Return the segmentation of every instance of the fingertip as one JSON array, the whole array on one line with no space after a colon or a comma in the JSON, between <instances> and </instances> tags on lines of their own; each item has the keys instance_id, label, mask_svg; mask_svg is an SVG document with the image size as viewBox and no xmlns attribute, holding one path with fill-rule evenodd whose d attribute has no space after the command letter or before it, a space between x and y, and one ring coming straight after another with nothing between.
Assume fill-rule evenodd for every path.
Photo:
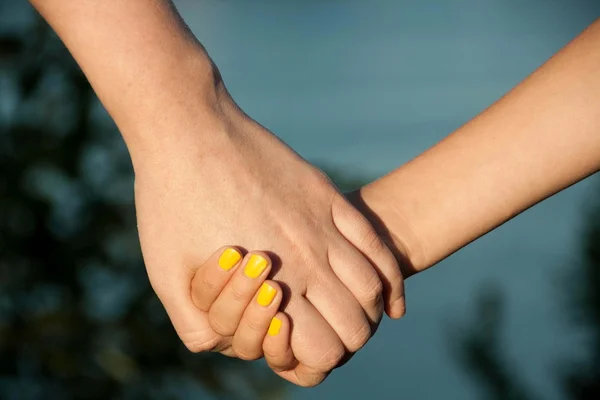
<instances>
[{"instance_id":1,"label":"fingertip","mask_svg":"<svg viewBox=\"0 0 600 400\"><path fill-rule=\"evenodd\" d=\"M218 250L216 254L218 258L217 264L220 269L224 271L228 271L232 269L239 264L243 256L241 251L237 247L233 246L225 246Z\"/></svg>"},{"instance_id":2,"label":"fingertip","mask_svg":"<svg viewBox=\"0 0 600 400\"><path fill-rule=\"evenodd\" d=\"M223 246L209 257L208 259L197 268L191 282L191 297L194 304L197 308L203 311L208 311L237 268L240 264L242 259L242 254L241 250L234 246Z\"/></svg>"},{"instance_id":3,"label":"fingertip","mask_svg":"<svg viewBox=\"0 0 600 400\"><path fill-rule=\"evenodd\" d=\"M405 294L405 283L400 269L393 269L392 277L387 277L384 273L379 273L384 283L384 293L386 314L393 319L399 319L406 313Z\"/></svg>"},{"instance_id":4,"label":"fingertip","mask_svg":"<svg viewBox=\"0 0 600 400\"><path fill-rule=\"evenodd\" d=\"M274 317L278 311L281 300L280 288L278 284L272 281L265 280L261 282L256 282L261 285L255 292L254 297L248 304L235 331L232 345L239 358L246 360L254 360L264 356L265 339L268 335L269 329L280 329L281 319L274 321ZM274 355L285 352L285 345L281 346L276 341L270 345L274 348L269 348ZM260 276L264 278L265 274Z\"/></svg>"},{"instance_id":5,"label":"fingertip","mask_svg":"<svg viewBox=\"0 0 600 400\"><path fill-rule=\"evenodd\" d=\"M286 315L282 312L278 312L272 319L267 333L267 337L273 337L282 338L288 342L289 342L289 320Z\"/></svg>"},{"instance_id":6,"label":"fingertip","mask_svg":"<svg viewBox=\"0 0 600 400\"><path fill-rule=\"evenodd\" d=\"M301 364L299 364L293 372L293 380L296 384L305 388L312 388L317 386L323 382L329 375L333 371L331 370L325 371L323 372Z\"/></svg>"},{"instance_id":7,"label":"fingertip","mask_svg":"<svg viewBox=\"0 0 600 400\"><path fill-rule=\"evenodd\" d=\"M262 307L269 307L277 309L281 303L282 299L282 292L281 288L279 284L271 280L265 280L261 285L256 295L256 302Z\"/></svg>"},{"instance_id":8,"label":"fingertip","mask_svg":"<svg viewBox=\"0 0 600 400\"><path fill-rule=\"evenodd\" d=\"M208 308L208 318L213 329L223 336L230 336L235 333L247 308L252 302L260 288L262 283L266 280L270 270L270 258L262 252L257 251L249 252L242 260L240 250L230 245L222 252L218 261L218 267L206 268L208 272L201 278L199 287L206 287L213 286L210 296L205 295L204 300L200 302L202 307ZM267 297L269 301L273 300L275 293L270 292ZM258 343L259 348L264 335L264 331L260 336ZM263 322L268 323L269 320Z\"/></svg>"},{"instance_id":9,"label":"fingertip","mask_svg":"<svg viewBox=\"0 0 600 400\"><path fill-rule=\"evenodd\" d=\"M393 301L390 307L386 307L386 314L392 319L396 320L402 318L406 313L406 308L405 297L401 295L401 297Z\"/></svg>"},{"instance_id":10,"label":"fingertip","mask_svg":"<svg viewBox=\"0 0 600 400\"><path fill-rule=\"evenodd\" d=\"M278 312L272 319L263 343L263 352L266 360L271 369L277 373L293 370L298 364L290 345L290 325L288 317L283 312Z\"/></svg>"},{"instance_id":11,"label":"fingertip","mask_svg":"<svg viewBox=\"0 0 600 400\"><path fill-rule=\"evenodd\" d=\"M255 279L262 275L265 271L269 271L271 267L271 260L269 256L264 252L258 251L254 251L247 254L244 259L244 266L243 271L244 275L248 278Z\"/></svg>"}]
</instances>

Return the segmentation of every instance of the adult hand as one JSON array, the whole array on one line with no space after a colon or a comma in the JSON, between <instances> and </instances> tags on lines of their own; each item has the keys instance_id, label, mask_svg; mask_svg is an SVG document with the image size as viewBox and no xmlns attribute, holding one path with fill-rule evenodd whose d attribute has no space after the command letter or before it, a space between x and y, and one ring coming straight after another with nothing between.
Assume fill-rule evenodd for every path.
<instances>
[{"instance_id":1,"label":"adult hand","mask_svg":"<svg viewBox=\"0 0 600 400\"><path fill-rule=\"evenodd\" d=\"M230 244L249 249L260 249L278 256L280 262L274 262L272 277L286 290L285 309L293 324L291 346L299 364L289 371L273 366L281 376L301 386L312 386L319 383L343 359L363 346L373 333L382 315L382 292L389 316L400 317L404 311L403 280L396 260L363 216L343 197L322 172L310 165L269 132L241 113L219 82L211 107L198 99L188 98L164 110L167 117L139 129L149 130L148 137L163 136L160 145L145 145L144 157L136 157L136 151L132 151L136 174L136 203L141 244L151 283L164 305L180 337L189 349L196 352L221 348L226 354L245 357L228 348L235 327L226 320L209 320L209 315L195 307L190 294L190 287L197 268L219 247Z\"/></svg>"},{"instance_id":2,"label":"adult hand","mask_svg":"<svg viewBox=\"0 0 600 400\"><path fill-rule=\"evenodd\" d=\"M248 249L269 251L280 256L280 263L274 263L274 276L287 292L285 308L293 324L291 346L299 362L294 370L281 372L289 379L301 385L315 385L348 353L358 350L370 336L380 317L382 284L374 267L379 270L388 307L396 317L403 311L402 280L396 261L366 221L340 194L322 173L307 163L267 131L244 115L233 103L204 50L185 25L170 0L137 0L102 2L70 0L30 0L68 47L122 133L131 154L136 174L136 202L141 243L151 282L166 308L182 341L195 352L217 347L233 332L227 321L212 321L193 304L191 293L191 284L195 271L214 250L224 245L239 245Z\"/></svg>"}]
</instances>

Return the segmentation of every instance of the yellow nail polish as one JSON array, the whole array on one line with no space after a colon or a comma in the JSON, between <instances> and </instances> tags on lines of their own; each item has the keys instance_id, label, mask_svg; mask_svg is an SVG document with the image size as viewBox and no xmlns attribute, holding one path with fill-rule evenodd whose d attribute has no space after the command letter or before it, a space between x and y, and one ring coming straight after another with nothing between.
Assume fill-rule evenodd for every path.
<instances>
[{"instance_id":1,"label":"yellow nail polish","mask_svg":"<svg viewBox=\"0 0 600 400\"><path fill-rule=\"evenodd\" d=\"M267 265L267 260L262 257L258 255L252 255L247 262L244 271L245 275L250 278L256 278L260 276L262 272L266 269Z\"/></svg>"},{"instance_id":2,"label":"yellow nail polish","mask_svg":"<svg viewBox=\"0 0 600 400\"><path fill-rule=\"evenodd\" d=\"M279 332L282 324L281 320L275 317L271 320L271 321L270 325L268 329L268 335L271 336L276 336Z\"/></svg>"},{"instance_id":3,"label":"yellow nail polish","mask_svg":"<svg viewBox=\"0 0 600 400\"><path fill-rule=\"evenodd\" d=\"M257 298L257 301L260 306L266 307L270 305L277 293L276 289L275 289L266 283L263 283L260 288Z\"/></svg>"},{"instance_id":4,"label":"yellow nail polish","mask_svg":"<svg viewBox=\"0 0 600 400\"><path fill-rule=\"evenodd\" d=\"M241 258L241 254L236 250L232 248L227 248L221 255L219 259L218 263L221 269L227 271L234 267L238 263Z\"/></svg>"}]
</instances>

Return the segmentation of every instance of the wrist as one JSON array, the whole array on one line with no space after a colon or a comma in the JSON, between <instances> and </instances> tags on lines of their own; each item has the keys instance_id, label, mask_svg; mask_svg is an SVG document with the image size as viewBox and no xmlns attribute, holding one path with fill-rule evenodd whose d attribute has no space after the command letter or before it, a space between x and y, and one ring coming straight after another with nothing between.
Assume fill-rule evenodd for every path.
<instances>
[{"instance_id":1,"label":"wrist","mask_svg":"<svg viewBox=\"0 0 600 400\"><path fill-rule=\"evenodd\" d=\"M426 259L424 254L422 245L413 231L411 227L410 222L393 203L393 200L388 197L384 198L379 194L377 190L372 190L372 183L350 194L349 198L352 203L369 221L378 234L393 253L399 264L404 278L407 278L427 268Z\"/></svg>"},{"instance_id":2,"label":"wrist","mask_svg":"<svg viewBox=\"0 0 600 400\"><path fill-rule=\"evenodd\" d=\"M192 148L209 151L212 144L222 141L225 136L227 121L223 112L236 108L231 106L233 102L225 89L218 70L204 51L184 57L176 68L160 71L150 79L150 83L140 82L139 87L131 89L137 93L127 96L136 100L123 102L111 113L123 136L135 166L149 159L157 160L162 157L175 157L183 151Z\"/></svg>"}]
</instances>

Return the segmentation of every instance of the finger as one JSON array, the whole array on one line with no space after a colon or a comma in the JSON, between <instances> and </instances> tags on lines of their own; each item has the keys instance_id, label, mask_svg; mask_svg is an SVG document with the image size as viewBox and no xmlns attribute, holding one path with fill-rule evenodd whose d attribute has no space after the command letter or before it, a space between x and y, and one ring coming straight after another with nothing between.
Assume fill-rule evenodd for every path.
<instances>
[{"instance_id":1,"label":"finger","mask_svg":"<svg viewBox=\"0 0 600 400\"><path fill-rule=\"evenodd\" d=\"M321 278L318 285L310 285L305 296L319 312L336 333L348 351L353 352L358 351L368 340L371 336L372 331L370 323L357 300L341 282L331 270L320 270Z\"/></svg>"},{"instance_id":2,"label":"finger","mask_svg":"<svg viewBox=\"0 0 600 400\"><path fill-rule=\"evenodd\" d=\"M313 387L321 383L330 373L334 366L338 364L337 357L334 352L325 353L320 356L322 360L334 360L332 361L327 361L327 365L323 364L313 364L317 367L307 365L299 362L296 358L291 346L291 338L293 335L289 318L285 313L278 312L271 322L267 335L264 340L263 344L263 348L265 359L270 368L280 377L296 385L304 387ZM340 346L338 355L345 353ZM308 303L307 309L312 308Z\"/></svg>"},{"instance_id":3,"label":"finger","mask_svg":"<svg viewBox=\"0 0 600 400\"><path fill-rule=\"evenodd\" d=\"M309 388L314 387L323 382L332 371L323 372L299 363L293 370L279 371L275 371L276 374L282 378L298 386Z\"/></svg>"},{"instance_id":4,"label":"finger","mask_svg":"<svg viewBox=\"0 0 600 400\"><path fill-rule=\"evenodd\" d=\"M369 260L380 276L384 287L384 302L386 312L390 318L399 318L405 314L404 282L399 264L393 254L381 239L366 218L341 195L336 197L332 211L334 223L341 234Z\"/></svg>"},{"instance_id":5,"label":"finger","mask_svg":"<svg viewBox=\"0 0 600 400\"><path fill-rule=\"evenodd\" d=\"M346 353L346 349L338 336L331 326L310 302L302 296L292 294L290 301L285 310L289 318L291 325L291 347L294 354L299 363L315 371L322 372L326 372L335 368Z\"/></svg>"},{"instance_id":6,"label":"finger","mask_svg":"<svg viewBox=\"0 0 600 400\"><path fill-rule=\"evenodd\" d=\"M203 265L199 267L192 281L191 291L193 303L201 310L208 311L236 270L242 259L242 253L236 247L227 246L220 249L211 256Z\"/></svg>"},{"instance_id":7,"label":"finger","mask_svg":"<svg viewBox=\"0 0 600 400\"><path fill-rule=\"evenodd\" d=\"M262 345L264 356L267 363L272 370L276 372L290 371L296 367L298 363L291 348L290 339L291 332L289 319L284 313L278 312L272 319L269 324L267 334L264 338Z\"/></svg>"},{"instance_id":8,"label":"finger","mask_svg":"<svg viewBox=\"0 0 600 400\"><path fill-rule=\"evenodd\" d=\"M173 268L171 273L165 276L150 273L149 277L153 288L164 307L180 339L189 351L196 353L212 350L221 347L223 338L214 331L208 321L208 314L196 307L191 299L190 292L191 282L196 271L191 269ZM148 271L155 271L157 268L148 268Z\"/></svg>"},{"instance_id":9,"label":"finger","mask_svg":"<svg viewBox=\"0 0 600 400\"><path fill-rule=\"evenodd\" d=\"M241 265L233 275L212 305L209 311L209 321L213 329L219 334L223 336L232 336L236 331L242 316L246 308L253 298L255 294L268 275L271 265L270 259L264 252L253 252L246 255Z\"/></svg>"},{"instance_id":10,"label":"finger","mask_svg":"<svg viewBox=\"0 0 600 400\"><path fill-rule=\"evenodd\" d=\"M282 297L282 292L280 287L276 282L270 281L265 281L245 310L233 338L232 347L239 358L246 360L254 360L263 356L263 342L268 331L271 323L281 303Z\"/></svg>"},{"instance_id":11,"label":"finger","mask_svg":"<svg viewBox=\"0 0 600 400\"><path fill-rule=\"evenodd\" d=\"M363 309L374 329L378 325L381 319L384 307L383 302L383 286L380 276L369 261L351 244L344 240L339 245L330 247L328 255L330 264L333 271L339 279L356 299Z\"/></svg>"}]
</instances>

